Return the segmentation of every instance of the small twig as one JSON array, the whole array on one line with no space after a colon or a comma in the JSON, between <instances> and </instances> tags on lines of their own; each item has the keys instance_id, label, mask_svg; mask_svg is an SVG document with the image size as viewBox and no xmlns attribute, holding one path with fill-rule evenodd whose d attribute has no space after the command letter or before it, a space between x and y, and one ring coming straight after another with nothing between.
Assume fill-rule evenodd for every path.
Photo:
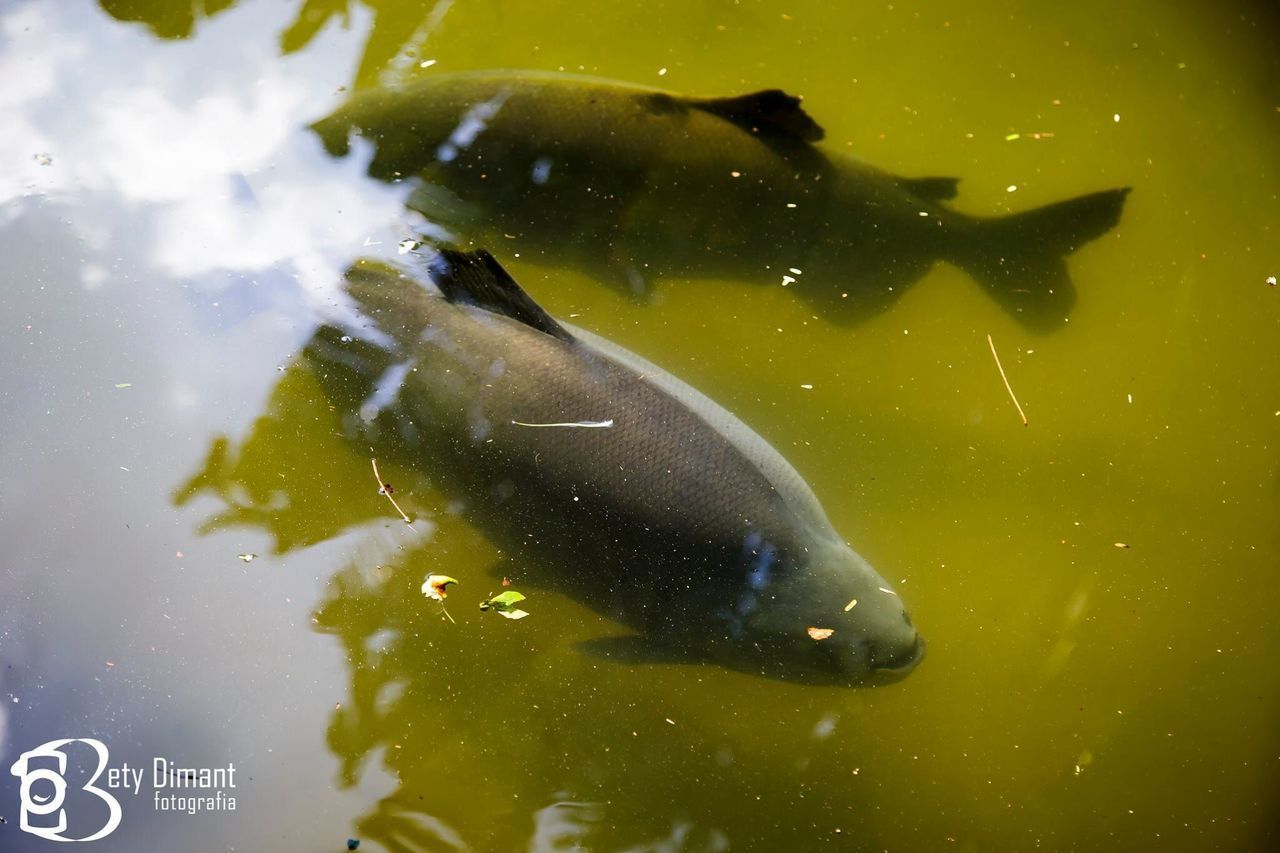
<instances>
[{"instance_id":1,"label":"small twig","mask_svg":"<svg viewBox=\"0 0 1280 853\"><path fill-rule=\"evenodd\" d=\"M1013 391L999 358L990 333L987 338L994 359L1007 391L1016 408L1024 426L1028 426L1028 420Z\"/></svg>"},{"instance_id":2,"label":"small twig","mask_svg":"<svg viewBox=\"0 0 1280 853\"><path fill-rule=\"evenodd\" d=\"M545 423L535 423L523 422L512 420L511 423L518 426L536 428L546 428L550 427L569 428L611 428L614 424L614 419L610 419L602 421L589 421L567 422Z\"/></svg>"},{"instance_id":3,"label":"small twig","mask_svg":"<svg viewBox=\"0 0 1280 853\"><path fill-rule=\"evenodd\" d=\"M384 494L406 523L411 526L412 523L409 517L401 508L392 496L390 486L381 477L378 467L376 458L372 458L372 467L379 485L379 493Z\"/></svg>"},{"instance_id":4,"label":"small twig","mask_svg":"<svg viewBox=\"0 0 1280 853\"><path fill-rule=\"evenodd\" d=\"M442 611L443 615L448 618L451 623L456 624L456 622L453 618L449 613L443 601L441 601Z\"/></svg>"}]
</instances>

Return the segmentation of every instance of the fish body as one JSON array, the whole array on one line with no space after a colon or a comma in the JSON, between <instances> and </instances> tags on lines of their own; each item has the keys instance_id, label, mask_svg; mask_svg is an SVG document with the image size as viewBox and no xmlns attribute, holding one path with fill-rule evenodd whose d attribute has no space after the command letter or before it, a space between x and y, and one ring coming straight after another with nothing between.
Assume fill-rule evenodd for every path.
<instances>
[{"instance_id":1,"label":"fish body","mask_svg":"<svg viewBox=\"0 0 1280 853\"><path fill-rule=\"evenodd\" d=\"M526 296L487 253L443 252L432 266L439 293L381 264L358 265L349 275L348 290L379 334L389 337L402 370L397 405L408 413L437 467L508 549L536 552L555 586L632 629L642 643L693 659L707 659L744 671L809 682L853 684L913 667L924 648L895 590L840 538L802 477L775 449L736 417L669 373L610 342L553 320ZM833 628L832 636L816 642L808 628Z\"/></svg>"},{"instance_id":2,"label":"fish body","mask_svg":"<svg viewBox=\"0 0 1280 853\"><path fill-rule=\"evenodd\" d=\"M395 88L365 90L313 126L332 155L346 154L353 133L365 137L375 146L368 173L382 180L414 179L419 186L408 203L457 235L471 240L512 239L553 264L569 260L625 289L642 293L653 279L671 275L729 277L775 282L792 267L804 271L795 289L839 321L884 309L940 259L965 267L1006 309L1033 328L1059 323L1075 299L1062 257L1117 223L1127 190L1110 190L1008 217L986 219L959 214L942 204L957 193L953 178L901 178L818 144L824 132L793 97L775 89L730 98L700 98L590 78L525 72L477 72L432 76Z\"/></svg>"}]
</instances>

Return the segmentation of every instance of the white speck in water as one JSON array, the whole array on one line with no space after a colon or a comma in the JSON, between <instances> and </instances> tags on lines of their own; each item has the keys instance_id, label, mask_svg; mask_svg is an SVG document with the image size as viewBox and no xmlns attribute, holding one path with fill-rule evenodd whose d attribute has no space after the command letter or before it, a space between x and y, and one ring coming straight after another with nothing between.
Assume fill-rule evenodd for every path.
<instances>
[{"instance_id":1,"label":"white speck in water","mask_svg":"<svg viewBox=\"0 0 1280 853\"><path fill-rule=\"evenodd\" d=\"M352 336L348 335L343 335L339 340L344 343L349 343L353 341Z\"/></svg>"},{"instance_id":2,"label":"white speck in water","mask_svg":"<svg viewBox=\"0 0 1280 853\"><path fill-rule=\"evenodd\" d=\"M788 208L793 209L797 207L798 206L794 203L787 203L786 206Z\"/></svg>"},{"instance_id":3,"label":"white speck in water","mask_svg":"<svg viewBox=\"0 0 1280 853\"><path fill-rule=\"evenodd\" d=\"M1132 404L1133 400L1133 396L1130 392L1128 395L1127 393L1127 399L1129 404Z\"/></svg>"},{"instance_id":4,"label":"white speck in water","mask_svg":"<svg viewBox=\"0 0 1280 853\"><path fill-rule=\"evenodd\" d=\"M1018 190L1018 186L1015 184L1010 184L1006 189L1007 192L1012 193Z\"/></svg>"},{"instance_id":5,"label":"white speck in water","mask_svg":"<svg viewBox=\"0 0 1280 853\"><path fill-rule=\"evenodd\" d=\"M415 250L421 246L421 242L411 238L406 238L398 243L398 254L402 255Z\"/></svg>"},{"instance_id":6,"label":"white speck in water","mask_svg":"<svg viewBox=\"0 0 1280 853\"><path fill-rule=\"evenodd\" d=\"M830 736L835 730L839 717L837 713L833 712L829 712L821 718L815 726L812 735L814 739L824 739Z\"/></svg>"},{"instance_id":7,"label":"white speck in water","mask_svg":"<svg viewBox=\"0 0 1280 853\"><path fill-rule=\"evenodd\" d=\"M800 388L807 390L811 390L815 387L811 384L805 383L806 384L801 384Z\"/></svg>"},{"instance_id":8,"label":"white speck in water","mask_svg":"<svg viewBox=\"0 0 1280 853\"><path fill-rule=\"evenodd\" d=\"M544 156L538 158L534 163L531 172L531 179L535 184L542 185L547 183L553 163L552 159Z\"/></svg>"},{"instance_id":9,"label":"white speck in water","mask_svg":"<svg viewBox=\"0 0 1280 853\"><path fill-rule=\"evenodd\" d=\"M784 287L796 281L796 279L789 275L783 275L782 280L782 284Z\"/></svg>"},{"instance_id":10,"label":"white speck in water","mask_svg":"<svg viewBox=\"0 0 1280 853\"><path fill-rule=\"evenodd\" d=\"M921 217L926 217L928 216L928 212L926 211L919 211L918 215Z\"/></svg>"},{"instance_id":11,"label":"white speck in water","mask_svg":"<svg viewBox=\"0 0 1280 853\"><path fill-rule=\"evenodd\" d=\"M789 272L797 276L802 274L802 270L793 267L789 268Z\"/></svg>"},{"instance_id":12,"label":"white speck in water","mask_svg":"<svg viewBox=\"0 0 1280 853\"><path fill-rule=\"evenodd\" d=\"M660 76L665 76L667 73L667 69L668 68L664 67L659 69L658 74Z\"/></svg>"},{"instance_id":13,"label":"white speck in water","mask_svg":"<svg viewBox=\"0 0 1280 853\"><path fill-rule=\"evenodd\" d=\"M427 59L419 63L419 68L428 68L435 64L436 64L437 60L433 59Z\"/></svg>"},{"instance_id":14,"label":"white speck in water","mask_svg":"<svg viewBox=\"0 0 1280 853\"><path fill-rule=\"evenodd\" d=\"M1267 284L1273 287L1277 286L1277 276L1271 274L1266 280Z\"/></svg>"},{"instance_id":15,"label":"white speck in water","mask_svg":"<svg viewBox=\"0 0 1280 853\"><path fill-rule=\"evenodd\" d=\"M1113 120L1115 123L1119 123L1120 119L1120 115L1119 113L1115 113L1114 115L1113 113Z\"/></svg>"},{"instance_id":16,"label":"white speck in water","mask_svg":"<svg viewBox=\"0 0 1280 853\"><path fill-rule=\"evenodd\" d=\"M741 177L742 172L738 171L730 171L731 177L736 178Z\"/></svg>"}]
</instances>

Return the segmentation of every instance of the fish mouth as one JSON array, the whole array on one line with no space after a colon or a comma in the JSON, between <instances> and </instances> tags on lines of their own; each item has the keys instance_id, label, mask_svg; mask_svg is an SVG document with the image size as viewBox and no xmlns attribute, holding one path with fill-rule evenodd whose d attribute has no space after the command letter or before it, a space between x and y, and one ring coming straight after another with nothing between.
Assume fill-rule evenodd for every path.
<instances>
[{"instance_id":1,"label":"fish mouth","mask_svg":"<svg viewBox=\"0 0 1280 853\"><path fill-rule=\"evenodd\" d=\"M903 677L915 668L925 656L926 644L923 638L917 634L911 647L891 657L883 659L876 659L873 653L872 669L878 677L885 677L891 680Z\"/></svg>"}]
</instances>

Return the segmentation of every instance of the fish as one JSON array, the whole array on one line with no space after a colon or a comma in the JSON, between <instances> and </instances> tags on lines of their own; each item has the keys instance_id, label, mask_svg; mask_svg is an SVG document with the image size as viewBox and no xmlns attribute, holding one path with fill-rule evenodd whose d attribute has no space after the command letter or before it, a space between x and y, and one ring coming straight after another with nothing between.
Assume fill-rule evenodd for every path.
<instances>
[{"instance_id":1,"label":"fish","mask_svg":"<svg viewBox=\"0 0 1280 853\"><path fill-rule=\"evenodd\" d=\"M786 285L834 323L853 324L885 311L940 260L956 265L1027 329L1041 333L1061 326L1077 300L1065 257L1118 225L1129 188L1108 189L1010 215L990 217L965 215L944 204L958 195L958 177L898 177L821 143L825 131L803 108L801 99L776 88L733 97L703 98L582 76L519 71L432 74L402 85L362 90L311 127L331 156L346 156L357 137L372 145L367 174L384 182L407 182L413 187L405 203L459 242L512 241L526 262L574 266L630 295L646 298L661 278L723 278Z\"/></svg>"},{"instance_id":2,"label":"fish","mask_svg":"<svg viewBox=\"0 0 1280 853\"><path fill-rule=\"evenodd\" d=\"M499 547L541 585L569 595L629 631L584 643L585 652L627 663L714 663L736 671L802 683L851 686L897 680L916 666L926 648L897 590L839 536L805 479L773 446L734 415L668 371L600 336L552 317L519 286L490 252L445 249L435 254L422 270L362 259L350 268L343 286L358 313L342 343L307 348L332 352L337 371L319 367L317 374L346 374L354 353L369 349L383 374L367 378L384 412L394 408L419 464Z\"/></svg>"}]
</instances>

